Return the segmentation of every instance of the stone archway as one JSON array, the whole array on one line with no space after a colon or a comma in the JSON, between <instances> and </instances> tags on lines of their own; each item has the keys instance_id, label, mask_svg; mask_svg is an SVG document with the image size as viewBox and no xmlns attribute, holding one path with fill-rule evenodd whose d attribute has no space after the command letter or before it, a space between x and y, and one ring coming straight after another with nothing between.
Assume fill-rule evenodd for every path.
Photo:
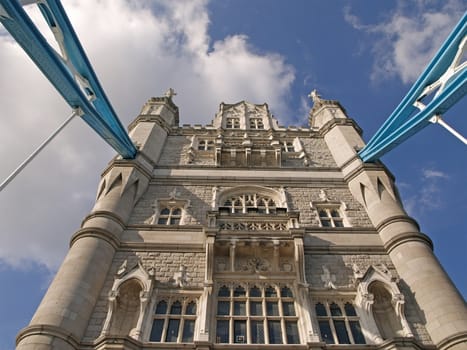
<instances>
[{"instance_id":1,"label":"stone archway","mask_svg":"<svg viewBox=\"0 0 467 350\"><path fill-rule=\"evenodd\" d=\"M392 296L383 283L379 281L375 281L369 285L368 290L373 296L373 300L372 311L374 319L380 334L383 340L404 336L404 330L399 318L397 315L392 302Z\"/></svg>"},{"instance_id":2,"label":"stone archway","mask_svg":"<svg viewBox=\"0 0 467 350\"><path fill-rule=\"evenodd\" d=\"M142 288L136 279L133 279L126 281L120 286L116 300L116 305L112 322L110 328L109 334L114 335L123 335L121 336L131 335L132 330L136 328L140 312L140 296Z\"/></svg>"}]
</instances>

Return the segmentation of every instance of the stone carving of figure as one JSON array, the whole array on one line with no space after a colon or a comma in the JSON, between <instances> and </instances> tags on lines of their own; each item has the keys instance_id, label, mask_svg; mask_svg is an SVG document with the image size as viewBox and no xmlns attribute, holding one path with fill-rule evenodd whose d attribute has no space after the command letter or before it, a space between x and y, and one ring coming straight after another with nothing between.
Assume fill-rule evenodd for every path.
<instances>
[{"instance_id":1,"label":"stone carving of figure","mask_svg":"<svg viewBox=\"0 0 467 350\"><path fill-rule=\"evenodd\" d=\"M331 274L327 266L323 265L322 267L323 271L323 275L321 275L321 279L324 283L324 287L328 289L336 289L335 283L336 279L335 275Z\"/></svg>"},{"instance_id":2,"label":"stone carving of figure","mask_svg":"<svg viewBox=\"0 0 467 350\"><path fill-rule=\"evenodd\" d=\"M165 97L171 98L176 95L177 95L177 94L173 88L169 88L165 93Z\"/></svg>"},{"instance_id":3,"label":"stone carving of figure","mask_svg":"<svg viewBox=\"0 0 467 350\"><path fill-rule=\"evenodd\" d=\"M212 209L214 209L216 208L217 198L218 188L219 190L218 186L213 186L212 189L212 200L211 205Z\"/></svg>"},{"instance_id":4,"label":"stone carving of figure","mask_svg":"<svg viewBox=\"0 0 467 350\"><path fill-rule=\"evenodd\" d=\"M169 195L171 199L177 199L180 195L180 194L174 187L173 191L170 192Z\"/></svg>"},{"instance_id":5,"label":"stone carving of figure","mask_svg":"<svg viewBox=\"0 0 467 350\"><path fill-rule=\"evenodd\" d=\"M316 89L315 89L311 91L311 93L307 96L312 100L314 104L318 104L321 103L321 96L318 94Z\"/></svg>"},{"instance_id":6,"label":"stone carving of figure","mask_svg":"<svg viewBox=\"0 0 467 350\"><path fill-rule=\"evenodd\" d=\"M127 270L127 266L128 262L126 258L125 260L120 266L118 269L117 274L119 276L123 275L126 271Z\"/></svg>"},{"instance_id":7,"label":"stone carving of figure","mask_svg":"<svg viewBox=\"0 0 467 350\"><path fill-rule=\"evenodd\" d=\"M321 189L319 194L319 198L323 201L329 201L329 198L325 190L323 189Z\"/></svg>"},{"instance_id":8,"label":"stone carving of figure","mask_svg":"<svg viewBox=\"0 0 467 350\"><path fill-rule=\"evenodd\" d=\"M363 277L364 275L363 271L360 268L355 262L352 266L352 269L354 274L354 278L359 279Z\"/></svg>"},{"instance_id":9,"label":"stone carving of figure","mask_svg":"<svg viewBox=\"0 0 467 350\"><path fill-rule=\"evenodd\" d=\"M175 272L173 276L173 280L175 285L180 287L183 288L183 287L187 286L189 278L188 279L188 275L186 271L186 266L182 265L181 265L178 272Z\"/></svg>"}]
</instances>

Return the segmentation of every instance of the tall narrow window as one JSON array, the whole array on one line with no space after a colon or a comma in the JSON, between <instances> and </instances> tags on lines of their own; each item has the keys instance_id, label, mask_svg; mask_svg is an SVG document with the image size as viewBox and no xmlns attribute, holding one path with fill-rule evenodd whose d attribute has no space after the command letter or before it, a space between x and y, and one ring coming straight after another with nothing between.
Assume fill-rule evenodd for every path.
<instances>
[{"instance_id":1,"label":"tall narrow window","mask_svg":"<svg viewBox=\"0 0 467 350\"><path fill-rule=\"evenodd\" d=\"M344 304L336 302L318 302L315 306L315 310L320 330L322 340L328 344L364 344L366 343L361 329L359 320L354 307L349 301Z\"/></svg>"},{"instance_id":2,"label":"tall narrow window","mask_svg":"<svg viewBox=\"0 0 467 350\"><path fill-rule=\"evenodd\" d=\"M183 303L178 300L173 301L170 306L166 300L161 300L156 305L152 329L149 340L152 342L163 342L192 343L196 318L196 303L193 301L186 301Z\"/></svg>"},{"instance_id":3,"label":"tall narrow window","mask_svg":"<svg viewBox=\"0 0 467 350\"><path fill-rule=\"evenodd\" d=\"M271 344L299 344L300 340L294 301L294 295L290 287L280 287L276 285L252 285L247 287L235 285L228 287L224 285L218 289L216 337L216 343Z\"/></svg>"}]
</instances>

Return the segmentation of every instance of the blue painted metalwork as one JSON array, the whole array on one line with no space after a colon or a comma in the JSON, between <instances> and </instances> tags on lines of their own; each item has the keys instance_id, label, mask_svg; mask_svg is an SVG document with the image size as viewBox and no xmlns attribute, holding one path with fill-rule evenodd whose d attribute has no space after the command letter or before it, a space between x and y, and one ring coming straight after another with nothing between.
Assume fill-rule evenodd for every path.
<instances>
[{"instance_id":1,"label":"blue painted metalwork","mask_svg":"<svg viewBox=\"0 0 467 350\"><path fill-rule=\"evenodd\" d=\"M465 43L467 30L467 14L466 12L432 60L399 105L363 149L358 153L364 161L374 161L404 141L429 124L432 117L444 113L467 93L467 65L463 65L458 71L447 79L433 98L426 105L421 101L428 93L432 92L432 86L440 85L440 80L447 71L452 68L453 61L458 58L459 48Z\"/></svg>"},{"instance_id":2,"label":"blue painted metalwork","mask_svg":"<svg viewBox=\"0 0 467 350\"><path fill-rule=\"evenodd\" d=\"M57 37L63 39L58 41L60 47L64 54L63 58L51 47L30 19L17 0L0 0L1 10L0 20L5 27L73 109L79 108L82 112L81 117L109 144L121 155L125 158L134 158L136 149L113 109L102 88L61 4L58 0L47 0L39 2L39 7L49 26Z\"/></svg>"}]
</instances>

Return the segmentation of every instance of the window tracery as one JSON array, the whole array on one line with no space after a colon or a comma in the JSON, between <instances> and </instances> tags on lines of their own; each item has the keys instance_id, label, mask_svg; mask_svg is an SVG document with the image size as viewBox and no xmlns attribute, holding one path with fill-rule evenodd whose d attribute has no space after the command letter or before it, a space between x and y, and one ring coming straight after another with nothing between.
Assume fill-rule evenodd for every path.
<instances>
[{"instance_id":1,"label":"window tracery","mask_svg":"<svg viewBox=\"0 0 467 350\"><path fill-rule=\"evenodd\" d=\"M339 209L336 207L326 207L322 206L324 207L319 207L317 208L318 212L319 220L322 227L344 227L344 221L342 216L340 213Z\"/></svg>"},{"instance_id":2,"label":"window tracery","mask_svg":"<svg viewBox=\"0 0 467 350\"><path fill-rule=\"evenodd\" d=\"M168 195L171 197L167 198L155 199L153 206L152 204L153 214L143 222L146 224L153 225L183 225L187 219L187 214L189 217L190 200L180 198L180 194L175 189Z\"/></svg>"},{"instance_id":3,"label":"window tracery","mask_svg":"<svg viewBox=\"0 0 467 350\"><path fill-rule=\"evenodd\" d=\"M200 140L198 143L198 150L201 151L212 151L214 148L214 141L212 140Z\"/></svg>"},{"instance_id":4,"label":"window tracery","mask_svg":"<svg viewBox=\"0 0 467 350\"><path fill-rule=\"evenodd\" d=\"M361 327L359 318L357 315L354 305L349 301L343 302L329 301L321 301L315 304L315 311L317 318L322 340L328 344L366 344Z\"/></svg>"},{"instance_id":5,"label":"window tracery","mask_svg":"<svg viewBox=\"0 0 467 350\"><path fill-rule=\"evenodd\" d=\"M254 193L252 194L242 194L234 195L229 197L224 201L223 206L224 207L230 208L231 213L252 213L256 212L262 214L275 214L277 209L276 202L270 197L259 194Z\"/></svg>"},{"instance_id":6,"label":"window tracery","mask_svg":"<svg viewBox=\"0 0 467 350\"><path fill-rule=\"evenodd\" d=\"M170 298L161 298L156 305L153 317L153 323L149 339L149 341L154 342L191 343L193 342L195 324L196 320L197 308L196 302L192 299L178 299L170 300Z\"/></svg>"},{"instance_id":7,"label":"window tracery","mask_svg":"<svg viewBox=\"0 0 467 350\"><path fill-rule=\"evenodd\" d=\"M250 123L250 129L264 129L264 124L262 118L251 118L249 119Z\"/></svg>"},{"instance_id":8,"label":"window tracery","mask_svg":"<svg viewBox=\"0 0 467 350\"><path fill-rule=\"evenodd\" d=\"M216 343L267 344L299 344L300 340L297 322L298 318L295 308L294 293L289 286L281 286L277 284L263 284L253 283L249 286L224 284L219 287L217 295L216 330Z\"/></svg>"},{"instance_id":9,"label":"window tracery","mask_svg":"<svg viewBox=\"0 0 467 350\"><path fill-rule=\"evenodd\" d=\"M283 141L282 146L282 150L285 152L296 152L295 147L293 142L289 141Z\"/></svg>"},{"instance_id":10,"label":"window tracery","mask_svg":"<svg viewBox=\"0 0 467 350\"><path fill-rule=\"evenodd\" d=\"M169 207L165 207L160 210L158 219L157 224L162 225L179 225L181 221L182 213L182 209L178 207L174 207L170 206Z\"/></svg>"},{"instance_id":11,"label":"window tracery","mask_svg":"<svg viewBox=\"0 0 467 350\"><path fill-rule=\"evenodd\" d=\"M240 127L240 118L234 117L230 117L226 118L226 128L229 129L239 129Z\"/></svg>"}]
</instances>

